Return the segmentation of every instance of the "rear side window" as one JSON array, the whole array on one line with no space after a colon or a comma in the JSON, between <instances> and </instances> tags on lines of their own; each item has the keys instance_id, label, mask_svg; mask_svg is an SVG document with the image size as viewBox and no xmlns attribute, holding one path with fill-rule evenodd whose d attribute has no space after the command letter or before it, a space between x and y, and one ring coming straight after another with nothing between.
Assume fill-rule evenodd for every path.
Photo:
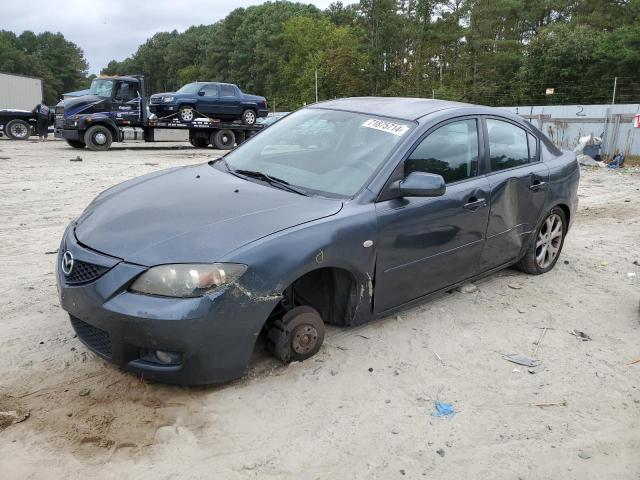
<instances>
[{"instance_id":1,"label":"rear side window","mask_svg":"<svg viewBox=\"0 0 640 480\"><path fill-rule=\"evenodd\" d=\"M405 176L415 171L441 175L447 184L476 176L478 171L478 141L477 124L475 119L470 119L449 123L439 128L430 134L422 141L405 162Z\"/></svg>"},{"instance_id":2,"label":"rear side window","mask_svg":"<svg viewBox=\"0 0 640 480\"><path fill-rule=\"evenodd\" d=\"M205 85L200 91L204 92L204 96L217 96L218 94L218 86L216 85L210 84L212 85Z\"/></svg>"},{"instance_id":3,"label":"rear side window","mask_svg":"<svg viewBox=\"0 0 640 480\"><path fill-rule=\"evenodd\" d=\"M224 85L222 86L221 87L221 95L224 96L235 96L235 90L233 87L233 86L228 85Z\"/></svg>"},{"instance_id":4,"label":"rear side window","mask_svg":"<svg viewBox=\"0 0 640 480\"><path fill-rule=\"evenodd\" d=\"M491 170L496 171L520 166L529 163L529 149L527 135L526 131L510 123L492 119L487 119L486 122L488 133Z\"/></svg>"}]
</instances>

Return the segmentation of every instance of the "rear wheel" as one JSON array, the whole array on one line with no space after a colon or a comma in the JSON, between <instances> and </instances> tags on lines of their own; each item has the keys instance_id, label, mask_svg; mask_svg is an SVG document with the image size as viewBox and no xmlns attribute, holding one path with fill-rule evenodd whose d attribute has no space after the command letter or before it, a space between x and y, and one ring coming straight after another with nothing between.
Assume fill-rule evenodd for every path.
<instances>
[{"instance_id":1,"label":"rear wheel","mask_svg":"<svg viewBox=\"0 0 640 480\"><path fill-rule=\"evenodd\" d=\"M235 144L235 135L233 131L228 129L221 129L213 132L211 136L211 142L215 148L222 150L228 150L232 149Z\"/></svg>"},{"instance_id":2,"label":"rear wheel","mask_svg":"<svg viewBox=\"0 0 640 480\"><path fill-rule=\"evenodd\" d=\"M183 123L188 123L192 122L195 118L196 116L194 108L190 106L184 106L179 109L178 116L179 120Z\"/></svg>"},{"instance_id":3,"label":"rear wheel","mask_svg":"<svg viewBox=\"0 0 640 480\"><path fill-rule=\"evenodd\" d=\"M558 259L563 246L567 225L566 218L563 210L558 207L554 207L548 214L536 232L535 237L527 252L517 265L519 269L527 273L537 275L545 273L553 269Z\"/></svg>"},{"instance_id":4,"label":"rear wheel","mask_svg":"<svg viewBox=\"0 0 640 480\"><path fill-rule=\"evenodd\" d=\"M94 125L86 131L84 138L85 143L88 148L93 151L104 151L109 149L113 139L111 131L107 127L100 125Z\"/></svg>"},{"instance_id":5,"label":"rear wheel","mask_svg":"<svg viewBox=\"0 0 640 480\"><path fill-rule=\"evenodd\" d=\"M31 127L26 121L19 119L14 119L7 123L5 128L5 132L8 138L12 140L26 140L30 137L31 133Z\"/></svg>"},{"instance_id":6,"label":"rear wheel","mask_svg":"<svg viewBox=\"0 0 640 480\"><path fill-rule=\"evenodd\" d=\"M307 306L298 306L289 311L280 319L272 322L268 330L268 340L269 348L273 355L283 362L302 361L315 355L319 350L323 342L325 334L324 322L316 310Z\"/></svg>"},{"instance_id":7,"label":"rear wheel","mask_svg":"<svg viewBox=\"0 0 640 480\"><path fill-rule=\"evenodd\" d=\"M82 149L86 147L86 144L83 142L78 140L74 140L68 139L66 141L71 147L79 149Z\"/></svg>"},{"instance_id":8,"label":"rear wheel","mask_svg":"<svg viewBox=\"0 0 640 480\"><path fill-rule=\"evenodd\" d=\"M242 114L242 123L246 125L252 126L256 123L257 117L255 111L250 109L246 109Z\"/></svg>"},{"instance_id":9,"label":"rear wheel","mask_svg":"<svg viewBox=\"0 0 640 480\"><path fill-rule=\"evenodd\" d=\"M189 140L192 145L193 146L197 148L205 148L209 145L209 141L205 138L199 137L193 137Z\"/></svg>"}]
</instances>

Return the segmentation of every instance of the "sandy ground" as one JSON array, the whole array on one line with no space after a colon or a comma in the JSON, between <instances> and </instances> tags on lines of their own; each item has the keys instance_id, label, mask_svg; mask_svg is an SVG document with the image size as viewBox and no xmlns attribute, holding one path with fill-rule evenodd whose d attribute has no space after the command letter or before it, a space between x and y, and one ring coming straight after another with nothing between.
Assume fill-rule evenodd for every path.
<instances>
[{"instance_id":1,"label":"sandy ground","mask_svg":"<svg viewBox=\"0 0 640 480\"><path fill-rule=\"evenodd\" d=\"M531 277L509 269L478 283L474 293L455 292L374 323L352 329L331 329L321 353L307 362L284 367L260 351L247 377L223 387L190 389L147 384L102 362L75 339L66 315L58 306L54 274L55 251L64 228L100 190L126 179L162 168L205 161L218 152L167 145L125 145L104 154L73 150L61 142L0 142L0 258L2 269L0 275L0 411L29 412L27 420L0 429L0 479L69 478L237 479L241 478L342 479L398 478L479 479L640 479L640 364L629 364L640 357L639 279L640 275L640 171L585 170L580 189L580 209L558 265L548 275ZM537 353L544 366L535 374L502 359L499 352L531 354L544 326L548 328ZM430 416L436 399L453 403L457 413L449 420ZM567 332L583 330L592 340L583 342Z\"/></svg>"}]
</instances>

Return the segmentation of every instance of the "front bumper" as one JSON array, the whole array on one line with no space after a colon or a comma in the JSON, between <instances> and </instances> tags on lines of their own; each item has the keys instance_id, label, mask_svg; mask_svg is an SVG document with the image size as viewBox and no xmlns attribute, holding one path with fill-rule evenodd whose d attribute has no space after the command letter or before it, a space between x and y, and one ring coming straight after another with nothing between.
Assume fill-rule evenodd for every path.
<instances>
[{"instance_id":1,"label":"front bumper","mask_svg":"<svg viewBox=\"0 0 640 480\"><path fill-rule=\"evenodd\" d=\"M63 139L83 141L83 136L81 135L79 130L73 129L68 129L56 128L54 131L55 138L59 138Z\"/></svg>"},{"instance_id":2,"label":"front bumper","mask_svg":"<svg viewBox=\"0 0 640 480\"><path fill-rule=\"evenodd\" d=\"M159 117L163 117L168 116L174 114L178 112L178 106L173 104L149 104L149 110L154 114Z\"/></svg>"},{"instance_id":3,"label":"front bumper","mask_svg":"<svg viewBox=\"0 0 640 480\"><path fill-rule=\"evenodd\" d=\"M129 292L128 288L132 281L147 268L100 254L85 247L77 242L72 227L67 230L60 249L57 277L61 307L70 314L72 324L80 340L97 355L127 371L140 375L145 378L168 383L188 385L222 383L241 377L250 363L255 342L264 322L277 302L256 301L245 295L246 290L230 285L208 296L199 298L181 299L150 296ZM60 267L63 253L70 250L75 262L83 262L108 267L107 271L96 279L87 283L72 285ZM180 357L179 361L168 365L149 360L149 351L176 352Z\"/></svg>"}]
</instances>

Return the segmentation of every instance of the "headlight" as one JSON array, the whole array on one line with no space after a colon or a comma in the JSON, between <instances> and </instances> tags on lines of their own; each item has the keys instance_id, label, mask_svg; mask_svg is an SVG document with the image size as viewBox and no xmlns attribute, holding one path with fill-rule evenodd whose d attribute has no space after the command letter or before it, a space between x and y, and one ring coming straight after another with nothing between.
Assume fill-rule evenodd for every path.
<instances>
[{"instance_id":1,"label":"headlight","mask_svg":"<svg viewBox=\"0 0 640 480\"><path fill-rule=\"evenodd\" d=\"M173 102L174 101L174 97L173 96L170 96L166 97L162 97L162 102L165 103Z\"/></svg>"},{"instance_id":2,"label":"headlight","mask_svg":"<svg viewBox=\"0 0 640 480\"><path fill-rule=\"evenodd\" d=\"M236 281L246 270L246 265L238 264L227 264L217 263L215 264L184 264L162 265L150 268L136 279L131 286L130 290L137 293L170 297L187 298L199 297L219 287Z\"/></svg>"}]
</instances>

